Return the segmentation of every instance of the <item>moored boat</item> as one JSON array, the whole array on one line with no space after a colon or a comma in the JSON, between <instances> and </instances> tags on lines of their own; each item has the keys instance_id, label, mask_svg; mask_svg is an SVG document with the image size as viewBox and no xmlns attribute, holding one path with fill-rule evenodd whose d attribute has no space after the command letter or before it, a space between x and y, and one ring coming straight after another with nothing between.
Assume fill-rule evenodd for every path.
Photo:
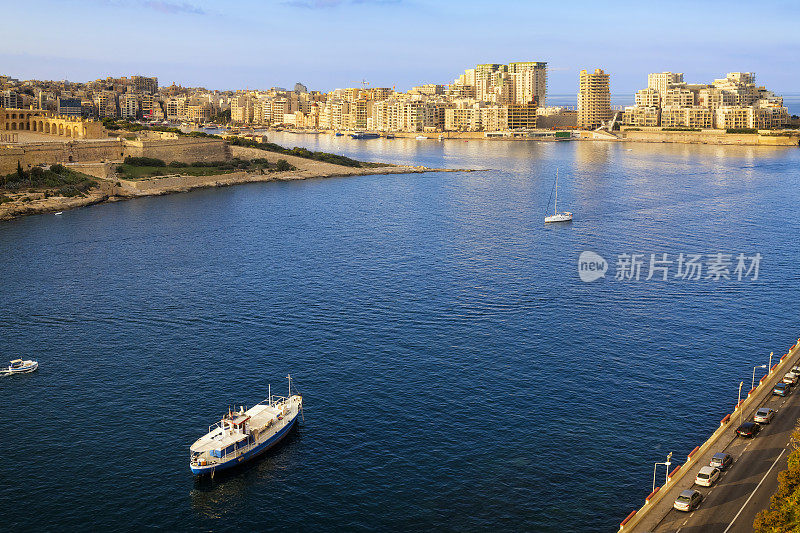
<instances>
[{"instance_id":1,"label":"moored boat","mask_svg":"<svg viewBox=\"0 0 800 533\"><path fill-rule=\"evenodd\" d=\"M285 397L271 395L271 388L267 399L246 410L242 406L239 410L229 411L217 424L210 426L207 434L197 440L190 448L190 469L195 475L202 476L229 469L253 459L279 443L290 431L295 424L302 409L302 396L291 392L291 377L287 376L289 380L289 395Z\"/></svg>"},{"instance_id":2,"label":"moored boat","mask_svg":"<svg viewBox=\"0 0 800 533\"><path fill-rule=\"evenodd\" d=\"M572 212L563 212L559 213L557 210L558 177L558 176L558 168L556 172L555 188L554 215L545 216L544 221L545 223L568 222L572 221L573 217Z\"/></svg>"},{"instance_id":3,"label":"moored boat","mask_svg":"<svg viewBox=\"0 0 800 533\"><path fill-rule=\"evenodd\" d=\"M10 361L10 365L5 369L2 372L7 375L22 373L29 373L34 371L38 369L38 361L28 360L16 359Z\"/></svg>"},{"instance_id":4,"label":"moored boat","mask_svg":"<svg viewBox=\"0 0 800 533\"><path fill-rule=\"evenodd\" d=\"M355 132L350 134L351 138L356 139L371 139L378 138L381 136L380 135L376 133L362 132Z\"/></svg>"}]
</instances>

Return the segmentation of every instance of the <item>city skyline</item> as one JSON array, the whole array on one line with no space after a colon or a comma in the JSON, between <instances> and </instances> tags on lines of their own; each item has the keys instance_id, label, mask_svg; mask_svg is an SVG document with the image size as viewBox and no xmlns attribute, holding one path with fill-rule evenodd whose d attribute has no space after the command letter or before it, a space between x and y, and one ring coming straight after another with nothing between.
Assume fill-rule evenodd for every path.
<instances>
[{"instance_id":1,"label":"city skyline","mask_svg":"<svg viewBox=\"0 0 800 533\"><path fill-rule=\"evenodd\" d=\"M440 2L434 5L413 1L322 0L260 3L249 1L230 2L222 8L212 2L79 0L66 6L48 0L8 6L6 16L41 19L36 40L29 39L30 27L13 24L0 38L5 73L21 79L66 79L79 82L134 72L157 77L164 86L174 82L220 90L289 87L298 81L317 91L356 86L363 77L374 86L396 86L399 91L424 83L451 83L460 71L478 62L547 61L549 94L574 94L579 70L601 68L612 74L612 94L631 94L640 88L648 72L682 71L687 81L710 79L722 72L758 71L760 82L788 95L799 90L798 75L794 65L800 39L790 28L800 8L788 2L774 1L743 18L738 2L674 3L669 7L647 6L647 12L632 2L616 2L614 10L579 1L569 14L563 8L515 2L486 7L473 3ZM510 27L503 10L514 14L514 19L531 22L518 30ZM75 32L90 12L93 21L92 32ZM770 24L757 23L766 16Z\"/></svg>"}]
</instances>

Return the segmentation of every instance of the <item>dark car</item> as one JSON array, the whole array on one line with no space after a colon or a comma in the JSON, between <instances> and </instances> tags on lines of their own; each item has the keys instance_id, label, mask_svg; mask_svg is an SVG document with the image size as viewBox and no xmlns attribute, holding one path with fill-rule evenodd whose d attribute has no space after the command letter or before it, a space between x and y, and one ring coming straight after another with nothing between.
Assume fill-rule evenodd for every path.
<instances>
[{"instance_id":1,"label":"dark car","mask_svg":"<svg viewBox=\"0 0 800 533\"><path fill-rule=\"evenodd\" d=\"M746 437L754 437L758 433L760 429L760 425L756 423L752 422L745 422L737 428L736 432L739 436Z\"/></svg>"},{"instance_id":2,"label":"dark car","mask_svg":"<svg viewBox=\"0 0 800 533\"><path fill-rule=\"evenodd\" d=\"M722 452L714 454L710 462L710 466L715 467L721 470L726 470L732 464L733 460L730 454Z\"/></svg>"},{"instance_id":3,"label":"dark car","mask_svg":"<svg viewBox=\"0 0 800 533\"><path fill-rule=\"evenodd\" d=\"M780 396L786 396L790 393L791 389L791 385L784 383L777 383L774 388L772 394Z\"/></svg>"}]
</instances>

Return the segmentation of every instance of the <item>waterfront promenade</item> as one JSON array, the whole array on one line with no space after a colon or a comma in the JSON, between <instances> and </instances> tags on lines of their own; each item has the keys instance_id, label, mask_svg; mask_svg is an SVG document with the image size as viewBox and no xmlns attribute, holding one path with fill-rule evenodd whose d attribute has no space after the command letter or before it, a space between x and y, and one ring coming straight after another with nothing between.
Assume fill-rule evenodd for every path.
<instances>
[{"instance_id":1,"label":"waterfront promenade","mask_svg":"<svg viewBox=\"0 0 800 533\"><path fill-rule=\"evenodd\" d=\"M693 451L687 461L681 465L680 458L670 476L670 482L655 493L648 495L644 506L621 523L620 531L652 532L751 532L755 515L769 504L769 499L776 489L778 473L785 468L788 454L791 450L790 438L800 416L800 394L796 391L786 397L772 396L772 389L788 370L800 361L800 338L799 340L743 400L740 406L721 420L720 427L708 440ZM718 482L708 489L694 485L695 476L700 467L708 465L712 456L719 452L726 452L734 458L734 464L726 470ZM756 410L767 406L778 411L773 420L755 437L749 440L736 436L735 429L744 421L751 421ZM705 496L699 507L689 514L671 508L680 492L691 488L699 490Z\"/></svg>"}]
</instances>

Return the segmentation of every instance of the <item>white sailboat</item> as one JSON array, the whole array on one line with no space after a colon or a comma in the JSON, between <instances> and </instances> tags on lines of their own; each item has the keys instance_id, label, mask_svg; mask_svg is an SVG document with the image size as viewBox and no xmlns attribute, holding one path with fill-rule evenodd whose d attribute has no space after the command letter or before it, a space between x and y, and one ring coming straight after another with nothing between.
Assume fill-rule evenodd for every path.
<instances>
[{"instance_id":1,"label":"white sailboat","mask_svg":"<svg viewBox=\"0 0 800 533\"><path fill-rule=\"evenodd\" d=\"M557 210L557 202L558 180L558 168L556 173L555 190L554 214L549 216L545 216L544 222L546 223L565 222L572 221L574 215L570 212L565 212L559 213Z\"/></svg>"}]
</instances>

